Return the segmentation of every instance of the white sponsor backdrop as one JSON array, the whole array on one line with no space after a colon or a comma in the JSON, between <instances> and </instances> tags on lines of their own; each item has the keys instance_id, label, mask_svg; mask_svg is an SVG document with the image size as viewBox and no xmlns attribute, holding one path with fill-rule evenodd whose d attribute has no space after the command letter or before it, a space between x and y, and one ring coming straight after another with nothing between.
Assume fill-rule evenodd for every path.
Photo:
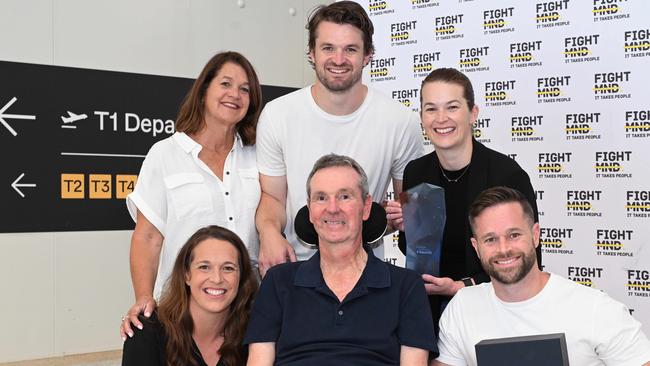
<instances>
[{"instance_id":1,"label":"white sponsor backdrop","mask_svg":"<svg viewBox=\"0 0 650 366\"><path fill-rule=\"evenodd\" d=\"M626 304L643 324L646 334L650 334L650 150L650 104L647 91L650 84L650 2L644 0L501 1L366 0L358 2L368 11L375 26L375 58L365 70L364 81L418 111L420 82L430 70L440 67L453 67L464 71L473 82L480 112L474 133L479 141L514 158L529 174L537 194L542 230L543 260L545 269L606 292ZM402 265L404 259L397 248L395 238L386 237L386 260Z\"/></svg>"}]
</instances>

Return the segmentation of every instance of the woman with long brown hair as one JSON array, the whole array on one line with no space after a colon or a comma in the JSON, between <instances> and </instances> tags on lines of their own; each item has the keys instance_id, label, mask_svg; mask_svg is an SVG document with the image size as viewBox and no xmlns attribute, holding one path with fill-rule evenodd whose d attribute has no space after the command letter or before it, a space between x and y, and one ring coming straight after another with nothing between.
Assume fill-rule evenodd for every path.
<instances>
[{"instance_id":1,"label":"woman with long brown hair","mask_svg":"<svg viewBox=\"0 0 650 366\"><path fill-rule=\"evenodd\" d=\"M207 225L218 225L233 231L246 243L252 262L256 267L259 242L255 226L255 214L261 194L255 148L255 131L261 107L261 86L251 63L242 55L236 52L220 52L210 59L195 81L182 104L175 124L176 132L171 136L154 144L144 160L134 191L128 195L126 202L130 213L136 223L131 241L130 264L135 301L122 320L120 332L123 339L133 335L132 324L141 329L143 325L138 318L139 313L149 317L156 306L156 299L169 275L179 249L196 230Z\"/></svg>"},{"instance_id":2,"label":"woman with long brown hair","mask_svg":"<svg viewBox=\"0 0 650 366\"><path fill-rule=\"evenodd\" d=\"M246 248L240 238L230 230L216 226L208 226L197 231L181 249L173 267L171 275L163 291L157 311L149 318L140 317L145 325L142 330L136 330L135 335L124 342L122 366L183 366L187 365L206 366L234 366L243 365L246 359L241 345L254 295L258 286Z\"/></svg>"}]
</instances>

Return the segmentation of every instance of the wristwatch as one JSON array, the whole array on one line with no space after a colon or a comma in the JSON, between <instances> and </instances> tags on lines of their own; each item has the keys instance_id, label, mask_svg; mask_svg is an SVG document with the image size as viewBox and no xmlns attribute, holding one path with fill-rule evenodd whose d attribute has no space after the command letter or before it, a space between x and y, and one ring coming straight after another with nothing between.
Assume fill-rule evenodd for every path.
<instances>
[{"instance_id":1,"label":"wristwatch","mask_svg":"<svg viewBox=\"0 0 650 366\"><path fill-rule=\"evenodd\" d=\"M472 286L474 285L474 281L473 281L472 277L464 277L466 278L462 278L461 280L464 284L467 287Z\"/></svg>"}]
</instances>

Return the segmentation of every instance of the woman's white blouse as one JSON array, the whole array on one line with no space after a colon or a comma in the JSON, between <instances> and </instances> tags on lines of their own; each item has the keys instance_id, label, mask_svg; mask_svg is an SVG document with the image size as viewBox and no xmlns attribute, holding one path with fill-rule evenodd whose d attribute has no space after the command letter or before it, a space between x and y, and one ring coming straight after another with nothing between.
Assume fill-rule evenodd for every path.
<instances>
[{"instance_id":1,"label":"woman's white blouse","mask_svg":"<svg viewBox=\"0 0 650 366\"><path fill-rule=\"evenodd\" d=\"M128 195L126 201L129 212L135 222L138 210L161 232L164 238L154 295L158 297L166 280L169 276L178 252L190 236L200 228L209 225L217 225L228 228L237 234L247 247L253 263L256 266L259 247L259 241L255 226L255 214L261 194L254 146L243 146L241 139L237 134L232 149L226 159L221 181L198 156L202 146L183 133L178 132L170 137L154 144L144 160L134 191Z\"/></svg>"}]
</instances>

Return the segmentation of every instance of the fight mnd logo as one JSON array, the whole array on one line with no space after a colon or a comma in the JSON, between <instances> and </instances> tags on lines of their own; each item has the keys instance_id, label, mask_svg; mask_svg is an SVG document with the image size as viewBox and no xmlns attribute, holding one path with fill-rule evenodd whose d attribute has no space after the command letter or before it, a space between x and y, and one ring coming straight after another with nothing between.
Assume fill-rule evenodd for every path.
<instances>
[{"instance_id":1,"label":"fight mnd logo","mask_svg":"<svg viewBox=\"0 0 650 366\"><path fill-rule=\"evenodd\" d=\"M569 0L562 0L558 1L554 1L538 3L536 5L536 15L535 19L537 28L546 28L566 26L570 25L570 21L564 20L566 11L567 11L569 4Z\"/></svg>"},{"instance_id":2,"label":"fight mnd logo","mask_svg":"<svg viewBox=\"0 0 650 366\"><path fill-rule=\"evenodd\" d=\"M414 111L418 111L418 108L416 107L416 103L419 99L419 89L407 89L393 90L391 93L392 99L396 100L405 106L413 110Z\"/></svg>"},{"instance_id":3,"label":"fight mnd logo","mask_svg":"<svg viewBox=\"0 0 650 366\"><path fill-rule=\"evenodd\" d=\"M548 228L542 227L540 230L540 243L545 254L548 253L569 255L573 255L573 249L569 248L568 245L572 238L573 228Z\"/></svg>"},{"instance_id":4,"label":"fight mnd logo","mask_svg":"<svg viewBox=\"0 0 650 366\"><path fill-rule=\"evenodd\" d=\"M623 178L632 179L632 173L626 172L625 165L631 161L632 151L595 151L595 162L594 166L596 178Z\"/></svg>"},{"instance_id":5,"label":"fight mnd logo","mask_svg":"<svg viewBox=\"0 0 650 366\"><path fill-rule=\"evenodd\" d=\"M570 86L571 76L567 75L563 76L559 76L543 77L537 78L537 102L542 104L551 103L562 103L571 101L571 97L567 95L567 90Z\"/></svg>"},{"instance_id":6,"label":"fight mnd logo","mask_svg":"<svg viewBox=\"0 0 650 366\"><path fill-rule=\"evenodd\" d=\"M621 71L619 72L614 72L598 73L594 74L594 84L593 91L595 100L630 99L632 94L625 92L625 88L630 81L631 71Z\"/></svg>"},{"instance_id":7,"label":"fight mnd logo","mask_svg":"<svg viewBox=\"0 0 650 366\"><path fill-rule=\"evenodd\" d=\"M544 116L540 115L534 115L532 116L513 116L511 119L511 142L518 142L543 141L544 137L540 135L537 128L542 126L543 122Z\"/></svg>"},{"instance_id":8,"label":"fight mnd logo","mask_svg":"<svg viewBox=\"0 0 650 366\"><path fill-rule=\"evenodd\" d=\"M579 140L601 140L601 135L596 132L596 128L600 123L601 113L597 112L591 113L570 113L565 115L565 128L566 140L574 141Z\"/></svg>"},{"instance_id":9,"label":"fight mnd logo","mask_svg":"<svg viewBox=\"0 0 650 366\"><path fill-rule=\"evenodd\" d=\"M624 7L624 3L627 3L628 0L593 0L593 7L592 11L593 15L593 21L596 22L619 20L626 19L630 17L629 13L625 11Z\"/></svg>"},{"instance_id":10,"label":"fight mnd logo","mask_svg":"<svg viewBox=\"0 0 650 366\"><path fill-rule=\"evenodd\" d=\"M516 105L516 101L511 99L511 91L513 95L516 87L516 80L503 80L499 81L489 81L484 83L485 92L484 96L485 100L485 105L491 107L511 105Z\"/></svg>"},{"instance_id":11,"label":"fight mnd logo","mask_svg":"<svg viewBox=\"0 0 650 366\"><path fill-rule=\"evenodd\" d=\"M394 9L391 9L388 0L369 0L368 5L368 10L369 16L374 16L394 13Z\"/></svg>"},{"instance_id":12,"label":"fight mnd logo","mask_svg":"<svg viewBox=\"0 0 650 366\"><path fill-rule=\"evenodd\" d=\"M391 80L396 80L396 76L393 75L393 70L395 66L395 57L390 57L386 58L373 58L370 62L370 82L379 82Z\"/></svg>"},{"instance_id":13,"label":"fight mnd logo","mask_svg":"<svg viewBox=\"0 0 650 366\"><path fill-rule=\"evenodd\" d=\"M538 154L538 177L544 179L559 179L572 178L572 174L568 171L568 167L571 162L572 152L542 152Z\"/></svg>"},{"instance_id":14,"label":"fight mnd logo","mask_svg":"<svg viewBox=\"0 0 650 366\"><path fill-rule=\"evenodd\" d=\"M489 131L490 127L491 118L478 118L473 124L472 128L473 135L476 140L484 144L488 144L492 141L488 136L490 135L485 132Z\"/></svg>"},{"instance_id":15,"label":"fight mnd logo","mask_svg":"<svg viewBox=\"0 0 650 366\"><path fill-rule=\"evenodd\" d=\"M409 21L400 22L396 23L392 23L390 27L391 30L390 37L391 46L401 46L411 44L417 44L417 40L412 37L412 35L415 31L417 26L417 20L411 20Z\"/></svg>"},{"instance_id":16,"label":"fight mnd logo","mask_svg":"<svg viewBox=\"0 0 650 366\"><path fill-rule=\"evenodd\" d=\"M626 110L625 113L625 123L624 127L625 131L625 138L645 138L650 137L650 110Z\"/></svg>"},{"instance_id":17,"label":"fight mnd logo","mask_svg":"<svg viewBox=\"0 0 650 366\"><path fill-rule=\"evenodd\" d=\"M436 68L434 62L440 62L440 52L431 52L427 53L414 54L412 57L413 73L414 78L420 79L425 77L432 71Z\"/></svg>"},{"instance_id":18,"label":"fight mnd logo","mask_svg":"<svg viewBox=\"0 0 650 366\"><path fill-rule=\"evenodd\" d=\"M594 54L596 47L598 46L599 34L591 34L593 35L588 35L569 37L564 38L564 50L563 54L565 63L576 63L595 62L600 60L600 57Z\"/></svg>"},{"instance_id":19,"label":"fight mnd logo","mask_svg":"<svg viewBox=\"0 0 650 366\"><path fill-rule=\"evenodd\" d=\"M627 212L627 218L645 218L650 217L650 191L636 190L627 190L626 193L626 203L625 207Z\"/></svg>"},{"instance_id":20,"label":"fight mnd logo","mask_svg":"<svg viewBox=\"0 0 650 366\"><path fill-rule=\"evenodd\" d=\"M412 10L422 9L440 6L438 1L430 0L410 0L410 1L412 5Z\"/></svg>"},{"instance_id":21,"label":"fight mnd logo","mask_svg":"<svg viewBox=\"0 0 650 366\"><path fill-rule=\"evenodd\" d=\"M509 60L510 64L510 68L524 68L542 66L542 62L537 60L536 59L537 54L541 53L542 43L541 39L536 41L530 41L515 43L511 43L509 47L510 51Z\"/></svg>"},{"instance_id":22,"label":"fight mnd logo","mask_svg":"<svg viewBox=\"0 0 650 366\"><path fill-rule=\"evenodd\" d=\"M458 14L454 15L450 15L435 17L434 21L435 27L434 34L435 32L435 40L446 40L463 38L464 34L460 32L463 22L464 14Z\"/></svg>"},{"instance_id":23,"label":"fight mnd logo","mask_svg":"<svg viewBox=\"0 0 650 366\"><path fill-rule=\"evenodd\" d=\"M632 240L634 232L633 230L623 230L607 228L599 228L595 230L596 243L595 241L596 254L599 256L614 256L633 257L634 253L628 249L628 245Z\"/></svg>"},{"instance_id":24,"label":"fight mnd logo","mask_svg":"<svg viewBox=\"0 0 650 366\"><path fill-rule=\"evenodd\" d=\"M490 48L489 46L481 46L483 47L463 48L459 50L459 67L462 72L468 72L489 71L490 67L487 65L485 65L484 59L488 56Z\"/></svg>"},{"instance_id":25,"label":"fight mnd logo","mask_svg":"<svg viewBox=\"0 0 650 366\"><path fill-rule=\"evenodd\" d=\"M588 267L569 266L567 269L567 278L570 280L588 287L595 287L596 281L594 280L599 280L602 276L603 268L595 267Z\"/></svg>"},{"instance_id":26,"label":"fight mnd logo","mask_svg":"<svg viewBox=\"0 0 650 366\"><path fill-rule=\"evenodd\" d=\"M629 30L624 32L624 46L625 58L647 57L650 56L650 29L640 29L636 30Z\"/></svg>"},{"instance_id":27,"label":"fight mnd logo","mask_svg":"<svg viewBox=\"0 0 650 366\"><path fill-rule=\"evenodd\" d=\"M601 217L602 213L595 210L594 206L598 205L602 196L602 191L598 190L568 190L566 193L566 202L567 216L582 217Z\"/></svg>"},{"instance_id":28,"label":"fight mnd logo","mask_svg":"<svg viewBox=\"0 0 650 366\"><path fill-rule=\"evenodd\" d=\"M639 297L650 297L650 271L643 269L627 269L627 282L626 286L628 290L628 296Z\"/></svg>"},{"instance_id":29,"label":"fight mnd logo","mask_svg":"<svg viewBox=\"0 0 650 366\"><path fill-rule=\"evenodd\" d=\"M509 7L505 8L500 8L487 10L483 11L483 25L484 35L496 34L501 33L511 32L515 32L515 28L511 23L511 19L513 16L514 11L514 7Z\"/></svg>"}]
</instances>

